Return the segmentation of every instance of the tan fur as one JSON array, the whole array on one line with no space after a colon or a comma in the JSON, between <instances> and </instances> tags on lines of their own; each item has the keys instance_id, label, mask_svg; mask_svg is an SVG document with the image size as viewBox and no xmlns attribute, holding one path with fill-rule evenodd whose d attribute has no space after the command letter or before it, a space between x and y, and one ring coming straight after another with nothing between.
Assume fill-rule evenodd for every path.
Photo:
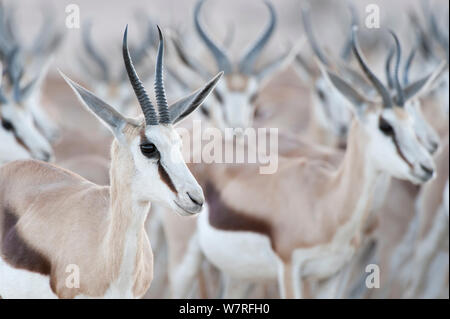
<instances>
[{"instance_id":1,"label":"tan fur","mask_svg":"<svg viewBox=\"0 0 450 319\"><path fill-rule=\"evenodd\" d=\"M237 73L235 74L231 74L227 76L226 77L226 81L228 88L230 91L243 92L246 90L248 85L249 79L248 77L242 74Z\"/></svg>"},{"instance_id":2,"label":"tan fur","mask_svg":"<svg viewBox=\"0 0 450 319\"><path fill-rule=\"evenodd\" d=\"M26 243L49 259L51 264L50 284L53 291L59 298L73 298L80 294L93 297L102 297L110 286L118 277L122 261L124 245L124 238L126 230L136 224L142 223L141 231L137 233L136 242L138 247L133 274L134 287L133 291L135 298L143 295L148 288L152 279L153 269L152 252L144 227L149 204L143 202L134 207L132 203L130 185L134 172L133 161L128 151L114 142L112 147L111 180L111 187L98 186L64 169L45 163L34 161L20 161L11 163L0 168L0 202L2 206L10 208L19 218L17 228ZM66 267L70 264L77 264L80 269L80 289L66 288L65 281L67 276ZM137 128L129 126L126 130L126 136L135 136L139 133Z\"/></svg>"},{"instance_id":3,"label":"tan fur","mask_svg":"<svg viewBox=\"0 0 450 319\"><path fill-rule=\"evenodd\" d=\"M283 259L288 260L294 248L305 248L329 242L334 234L335 230L349 219L353 210L353 205L360 195L357 191L349 194L347 185L352 184L352 189L359 189L355 185L362 182L364 162L364 145L361 141L365 133L360 130L359 125L354 123L352 138L353 142L349 149L342 164L338 170L334 171L327 163L319 161L308 161L304 158L282 159L277 173L272 175L261 175L256 172L257 166L239 165L228 167L221 165L212 165L209 170L211 177L222 191L222 198L232 206L249 215L263 219L275 227L275 247L277 252ZM267 185L263 189L253 187L254 184ZM292 196L292 190L298 190L296 196ZM307 231L316 228L315 232ZM246 188L246 192L238 191ZM284 235L290 234L289 239ZM273 189L278 189L274 194ZM285 208L280 211L279 207Z\"/></svg>"}]
</instances>

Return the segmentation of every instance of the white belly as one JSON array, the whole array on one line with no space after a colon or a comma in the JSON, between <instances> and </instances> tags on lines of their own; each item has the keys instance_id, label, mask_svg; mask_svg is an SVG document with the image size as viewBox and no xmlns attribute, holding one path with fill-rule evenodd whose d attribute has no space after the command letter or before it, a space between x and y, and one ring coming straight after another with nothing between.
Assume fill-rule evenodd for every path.
<instances>
[{"instance_id":1,"label":"white belly","mask_svg":"<svg viewBox=\"0 0 450 319\"><path fill-rule=\"evenodd\" d=\"M250 280L272 280L277 278L278 268L280 261L272 249L269 238L263 235L251 232L233 231L225 231L216 229L209 224L208 210L206 208L199 217L198 222L198 226L199 240L201 248L208 260L226 274L232 277Z\"/></svg>"},{"instance_id":2,"label":"white belly","mask_svg":"<svg viewBox=\"0 0 450 319\"><path fill-rule=\"evenodd\" d=\"M12 267L1 258L0 259L0 296L5 299L9 298L14 299L53 299L58 297L52 292L50 286L50 277L37 273Z\"/></svg>"}]
</instances>

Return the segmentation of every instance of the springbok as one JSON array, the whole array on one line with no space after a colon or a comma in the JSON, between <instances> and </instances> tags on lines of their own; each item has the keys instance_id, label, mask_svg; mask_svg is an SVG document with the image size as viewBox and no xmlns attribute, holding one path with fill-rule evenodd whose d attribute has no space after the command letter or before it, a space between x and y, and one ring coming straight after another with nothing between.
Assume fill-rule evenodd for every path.
<instances>
[{"instance_id":1,"label":"springbok","mask_svg":"<svg viewBox=\"0 0 450 319\"><path fill-rule=\"evenodd\" d=\"M211 117L216 126L221 129L228 128L246 128L251 126L255 113L255 101L264 85L275 73L285 67L293 57L291 50L289 50L265 65L261 70L255 70L255 63L270 39L275 29L277 20L275 10L272 5L268 0L264 1L270 13L270 20L267 27L256 42L250 46L248 50L236 65L231 62L224 48L220 45L214 42L212 38L208 35L200 21L200 16L201 10L206 0L198 0L195 6L194 13L194 18L195 28L199 36L213 56L219 70L224 71L225 81L220 82L214 92L214 99L208 103L204 110L207 115ZM184 60L189 63L192 68L204 77L211 75L200 63L192 61L187 54L184 54Z\"/></svg>"},{"instance_id":2,"label":"springbok","mask_svg":"<svg viewBox=\"0 0 450 319\"><path fill-rule=\"evenodd\" d=\"M50 65L53 59L53 55L60 45L64 36L55 25L53 11L49 8L45 8L44 17L41 28L30 46L26 45L16 34L17 29L14 22L14 15L10 8L5 8L0 3L0 56L7 67L7 74L10 83L4 83L8 86L12 88L14 82L22 80L27 81L35 80L33 87L27 98L22 101L23 106L31 113L35 121L36 126L42 133L48 141L53 142L59 137L59 129L43 108L42 101L42 85ZM8 91L8 87L5 87L5 91Z\"/></svg>"},{"instance_id":3,"label":"springbok","mask_svg":"<svg viewBox=\"0 0 450 319\"><path fill-rule=\"evenodd\" d=\"M285 297L301 297L306 278L323 279L338 273L354 254L373 198L376 182L384 173L419 184L430 180L434 175L434 164L432 158L416 137L411 116L401 107L406 100L413 97L411 92L398 91L399 96L393 96L369 68L361 54L354 29L353 34L353 50L361 68L381 97L381 102L368 99L357 91L343 79L328 69L328 78L353 105L354 119L349 131L348 146L343 160L337 169L317 160L305 158L279 159L279 170L273 175L260 175L252 165L212 165L209 169L211 182L205 191L208 208L198 219L198 241L205 256L228 277L257 281L278 279L281 295ZM329 291L333 294L337 287L336 280ZM298 190L297 196L291 197L292 190Z\"/></svg>"},{"instance_id":4,"label":"springbok","mask_svg":"<svg viewBox=\"0 0 450 319\"><path fill-rule=\"evenodd\" d=\"M115 138L111 147L111 187L102 187L91 183L79 176L50 164L34 161L16 161L0 168L0 244L1 249L0 268L0 296L5 297L60 297L64 298L85 297L140 297L146 292L152 280L153 267L152 252L144 226L151 202L158 202L185 216L199 214L203 204L203 192L184 162L180 151L181 140L173 126L194 111L214 88L222 74L220 73L200 89L168 107L163 81L163 59L164 45L161 32L158 27L160 40L157 57L155 76L155 92L158 109L157 113L135 70L127 45L127 27L123 39L123 59L128 76L145 118L132 119L126 118L109 105L84 88L62 75L84 105L98 117L112 132ZM78 284L70 285L66 283L68 266L79 269Z\"/></svg>"},{"instance_id":5,"label":"springbok","mask_svg":"<svg viewBox=\"0 0 450 319\"><path fill-rule=\"evenodd\" d=\"M52 148L48 141L39 131L36 127L34 119L31 113L24 107L23 102L29 95L33 89L35 82L33 80L25 85L19 84L17 80L13 84L13 93L11 97L7 96L0 87L0 117L3 131L2 135L11 141L14 140L18 146L6 152L9 159L29 158L33 158L45 161L51 160L53 156ZM13 149L16 149L18 154L14 155ZM2 142L7 143L3 138Z\"/></svg>"},{"instance_id":6,"label":"springbok","mask_svg":"<svg viewBox=\"0 0 450 319\"><path fill-rule=\"evenodd\" d=\"M307 62L305 58L299 53L296 56L296 62L293 67L297 73L310 87L310 98L311 114L305 137L317 143L335 147L344 148L346 142L348 129L352 119L352 114L347 106L348 102L331 83L327 80L320 67L321 64L329 68L338 68L337 63L332 63L321 49L312 31L310 15L310 10L308 6L303 6L301 11L304 30L307 36L308 41L312 49L315 59L319 65L319 68L315 68ZM347 71L347 75L352 75L351 81L356 77L354 83L364 88L372 89L365 79L356 72L354 72L348 67L339 66L341 71ZM352 24L357 25L357 17L354 8L352 10ZM348 45L346 40L343 51L348 51ZM348 53L343 53L344 57Z\"/></svg>"}]
</instances>

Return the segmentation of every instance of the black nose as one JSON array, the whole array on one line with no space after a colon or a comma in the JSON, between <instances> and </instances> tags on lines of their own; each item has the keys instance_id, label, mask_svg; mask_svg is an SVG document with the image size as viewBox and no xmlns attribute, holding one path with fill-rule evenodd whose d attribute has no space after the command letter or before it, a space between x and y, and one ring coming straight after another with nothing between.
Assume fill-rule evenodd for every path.
<instances>
[{"instance_id":1,"label":"black nose","mask_svg":"<svg viewBox=\"0 0 450 319\"><path fill-rule=\"evenodd\" d=\"M43 152L42 156L42 160L46 162L48 162L51 158L51 154L48 152Z\"/></svg>"},{"instance_id":2,"label":"black nose","mask_svg":"<svg viewBox=\"0 0 450 319\"><path fill-rule=\"evenodd\" d=\"M429 168L425 166L422 164L420 164L421 169L426 173L428 177L432 176L434 172L435 171L431 168Z\"/></svg>"},{"instance_id":3,"label":"black nose","mask_svg":"<svg viewBox=\"0 0 450 319\"><path fill-rule=\"evenodd\" d=\"M194 197L188 192L187 193L188 197L190 198L192 202L199 206L203 206L203 201L202 199L198 199Z\"/></svg>"}]
</instances>

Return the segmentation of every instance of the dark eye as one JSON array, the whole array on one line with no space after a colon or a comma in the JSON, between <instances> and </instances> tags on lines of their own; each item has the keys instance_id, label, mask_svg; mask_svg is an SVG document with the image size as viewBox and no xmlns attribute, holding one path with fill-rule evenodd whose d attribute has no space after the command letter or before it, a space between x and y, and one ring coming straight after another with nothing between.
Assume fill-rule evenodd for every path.
<instances>
[{"instance_id":1,"label":"dark eye","mask_svg":"<svg viewBox=\"0 0 450 319\"><path fill-rule=\"evenodd\" d=\"M317 93L319 97L320 100L324 101L326 100L326 96L324 92L322 91L324 90L318 89L317 88Z\"/></svg>"},{"instance_id":2,"label":"dark eye","mask_svg":"<svg viewBox=\"0 0 450 319\"><path fill-rule=\"evenodd\" d=\"M381 117L380 116L379 123L379 128L384 134L388 136L392 136L394 135L394 131L392 127L386 120Z\"/></svg>"},{"instance_id":3,"label":"dark eye","mask_svg":"<svg viewBox=\"0 0 450 319\"><path fill-rule=\"evenodd\" d=\"M159 153L155 145L151 143L147 143L145 144L141 144L140 146L142 154L150 158L155 158L159 156Z\"/></svg>"},{"instance_id":4,"label":"dark eye","mask_svg":"<svg viewBox=\"0 0 450 319\"><path fill-rule=\"evenodd\" d=\"M250 99L250 103L253 104L256 100L258 97L258 93L255 93L251 95Z\"/></svg>"},{"instance_id":5,"label":"dark eye","mask_svg":"<svg viewBox=\"0 0 450 319\"><path fill-rule=\"evenodd\" d=\"M14 128L13 124L9 121L5 119L2 119L2 125L5 130L9 131L13 131L14 129Z\"/></svg>"}]
</instances>

